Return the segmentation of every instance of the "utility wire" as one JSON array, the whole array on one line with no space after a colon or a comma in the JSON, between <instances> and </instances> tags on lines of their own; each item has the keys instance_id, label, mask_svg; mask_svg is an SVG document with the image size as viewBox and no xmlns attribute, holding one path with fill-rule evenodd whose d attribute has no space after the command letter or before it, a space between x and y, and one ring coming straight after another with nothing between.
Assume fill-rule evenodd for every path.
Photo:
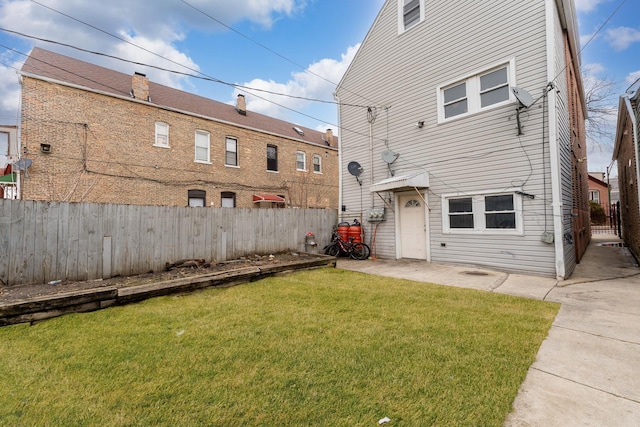
<instances>
[{"instance_id":1,"label":"utility wire","mask_svg":"<svg viewBox=\"0 0 640 427\"><path fill-rule=\"evenodd\" d=\"M99 56L113 59L124 62L155 69L162 71L200 80L213 82L228 86L232 88L262 92L274 95L314 102L355 107L360 108L368 108L368 106L362 105L342 103L313 98L299 96L236 84L224 81L214 77L202 76L170 69L154 65L126 59L121 57L87 49L54 40L38 37L12 30L0 27L0 31L2 31L23 37L69 48ZM1 46L20 54L27 55L5 46Z\"/></svg>"},{"instance_id":2,"label":"utility wire","mask_svg":"<svg viewBox=\"0 0 640 427\"><path fill-rule=\"evenodd\" d=\"M244 38L282 59L319 78L329 83L338 88L339 84L332 81L318 74L278 52L228 25L220 20L200 9L194 6L185 0L178 0L186 5L226 28ZM349 90L345 87L341 87L348 92L361 98L376 104L376 102L364 96Z\"/></svg>"},{"instance_id":3,"label":"utility wire","mask_svg":"<svg viewBox=\"0 0 640 427\"><path fill-rule=\"evenodd\" d=\"M619 4L615 9L600 26L596 31L589 39L580 49L575 57L579 57L587 46L594 40L597 35L598 35L621 8L625 4L626 0L622 0ZM570 62L564 66L552 80L552 82L558 79L559 76L566 70L569 65L574 63L576 59L572 58Z\"/></svg>"},{"instance_id":4,"label":"utility wire","mask_svg":"<svg viewBox=\"0 0 640 427\"><path fill-rule=\"evenodd\" d=\"M188 66L182 63L173 60L134 43L124 38L111 33L96 26L76 18L70 15L43 4L36 0L30 0L34 3L51 11L73 20L121 41L174 64L201 75L212 81L224 84L228 84L197 69ZM186 4L213 20L257 44L297 66L305 70L305 68L252 39L237 31L211 16L189 4L181 0ZM274 105L282 106L268 99L255 94L251 94L265 101L274 103ZM321 78L332 84L337 86L336 84L308 70L312 74ZM331 101L313 100L315 102L336 103ZM157 67L152 67L166 71L180 73L172 70L167 70ZM284 107L289 110L304 115L306 115L290 108ZM354 105L350 105L356 107L365 108L367 106ZM253 88L256 90L270 93L272 92ZM289 96L273 92L274 95ZM324 121L317 118L309 117L322 122ZM362 98L367 99L364 96L358 95ZM298 99L307 99L301 97Z\"/></svg>"}]
</instances>

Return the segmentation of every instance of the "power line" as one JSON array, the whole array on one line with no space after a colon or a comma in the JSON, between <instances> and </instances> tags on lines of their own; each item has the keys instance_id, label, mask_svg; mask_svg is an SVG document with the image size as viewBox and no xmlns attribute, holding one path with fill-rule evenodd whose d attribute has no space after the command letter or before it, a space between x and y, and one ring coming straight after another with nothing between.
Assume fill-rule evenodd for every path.
<instances>
[{"instance_id":1,"label":"power line","mask_svg":"<svg viewBox=\"0 0 640 427\"><path fill-rule=\"evenodd\" d=\"M292 60L260 42L237 30L211 15L200 9L194 6L185 0L178 0L186 5L233 32L262 48L286 61L315 76L331 84L337 88L340 85L316 73L304 66ZM364 96L342 87L348 92L361 98L374 103L377 104L376 102Z\"/></svg>"},{"instance_id":2,"label":"power line","mask_svg":"<svg viewBox=\"0 0 640 427\"><path fill-rule=\"evenodd\" d=\"M320 100L313 99L288 95L255 88L245 88L244 86L228 83L211 76L197 69L192 68L182 63L173 60L134 43L124 38L111 33L96 26L81 20L70 15L43 4L36 0L31 0L32 2L72 20L87 26L100 32L144 51L169 62L206 77L204 78L198 77L173 70L169 70L159 67L128 61L137 64L169 72L216 82L239 88L254 90L282 96L325 103L338 104L337 102ZM183 2L208 17L268 50L297 66L305 69L304 67L292 61L254 40L237 31L211 16L189 4L185 2ZM283 106L268 99L252 93L253 96L281 107L319 121L324 123L324 120L306 115L294 109ZM336 86L336 84L308 70L312 74ZM368 106L354 105L348 105L361 108L365 108ZM54 42L50 40L41 40L63 45L63 43ZM75 49L84 50L71 45L65 45ZM368 99L365 96L357 95L364 99ZM86 51L92 54L96 52ZM114 59L124 60L116 57ZM105 57L110 55L103 54Z\"/></svg>"},{"instance_id":3,"label":"power line","mask_svg":"<svg viewBox=\"0 0 640 427\"><path fill-rule=\"evenodd\" d=\"M314 102L338 105L339 102L299 96L288 94L227 82L213 77L199 76L194 74L177 71L158 66L137 61L129 60L121 57L87 49L54 40L38 37L0 27L0 31L18 35L27 38L57 45L96 55L150 68L183 76L217 83L234 88L262 92L274 95ZM368 106L362 105L341 103L341 105L363 108L368 108ZM0 45L17 53L24 54L6 46Z\"/></svg>"},{"instance_id":4,"label":"power line","mask_svg":"<svg viewBox=\"0 0 640 427\"><path fill-rule=\"evenodd\" d=\"M357 135L364 136L368 136L360 132L351 130L323 120L319 118L302 112L273 101L254 94L254 96L265 100L272 104L295 113L317 121L326 123L334 126L342 131L348 131ZM35 39L61 45L79 50L128 62L153 68L165 69L151 65L145 64L116 57L109 55L91 51L74 46L44 39L33 37ZM47 62L36 58L31 58L37 61L84 79L108 88L117 93L119 90L100 82L70 71ZM1 47L29 58L29 55L4 45L0 44ZM15 31L0 28L0 30L13 33L27 37L32 37ZM369 108L364 106L342 103L341 106L350 106L358 108ZM171 70L165 71L181 74L185 74L180 72ZM217 79L211 78L203 78L206 80L217 81ZM220 81L218 82L235 86L235 85ZM380 138L375 138L376 140L385 142ZM194 76L197 79L202 77ZM36 65L33 66L38 69ZM11 66L11 68L17 69Z\"/></svg>"},{"instance_id":5,"label":"power line","mask_svg":"<svg viewBox=\"0 0 640 427\"><path fill-rule=\"evenodd\" d=\"M577 57L582 54L583 51L595 38L604 28L620 9L624 4L627 0L622 0L619 4L614 10L600 26L596 31L582 47L581 47L576 56ZM575 63L575 58L571 58L571 61L563 67L561 71L552 79L552 82L556 80L567 68L571 64Z\"/></svg>"},{"instance_id":6,"label":"power line","mask_svg":"<svg viewBox=\"0 0 640 427\"><path fill-rule=\"evenodd\" d=\"M94 25L88 23L48 6L44 5L36 0L30 0L33 2L51 11L59 14L103 33L147 52L153 55L200 74L210 79L217 80L211 76L209 76L201 71L189 67L158 54L123 38L113 34ZM284 109L319 122L328 124L342 130L343 128L334 123L331 123L319 118L302 112L293 108L286 106L254 93L246 91L256 97ZM340 104L344 106L348 104ZM362 106L356 106L360 108Z\"/></svg>"}]
</instances>

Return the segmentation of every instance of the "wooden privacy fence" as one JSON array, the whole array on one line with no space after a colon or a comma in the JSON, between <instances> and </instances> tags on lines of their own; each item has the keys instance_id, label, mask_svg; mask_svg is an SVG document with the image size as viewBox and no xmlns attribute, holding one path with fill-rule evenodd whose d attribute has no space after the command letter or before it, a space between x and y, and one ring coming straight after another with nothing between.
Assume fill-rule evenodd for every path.
<instances>
[{"instance_id":1,"label":"wooden privacy fence","mask_svg":"<svg viewBox=\"0 0 640 427\"><path fill-rule=\"evenodd\" d=\"M304 251L306 233L314 232L320 248L330 240L331 231L337 220L337 211L312 209L260 209L202 208L46 202L0 199L0 279L7 285L42 283L57 280L89 280L130 275L163 270L166 263L186 259L201 259L220 262L254 254L267 254L285 251Z\"/></svg>"}]
</instances>

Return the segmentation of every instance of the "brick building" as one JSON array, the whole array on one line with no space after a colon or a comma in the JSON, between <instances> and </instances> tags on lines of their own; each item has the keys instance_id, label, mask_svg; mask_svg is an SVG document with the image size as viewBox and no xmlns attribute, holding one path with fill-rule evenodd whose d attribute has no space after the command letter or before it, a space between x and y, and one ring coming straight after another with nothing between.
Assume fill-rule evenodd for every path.
<instances>
[{"instance_id":1,"label":"brick building","mask_svg":"<svg viewBox=\"0 0 640 427\"><path fill-rule=\"evenodd\" d=\"M609 215L610 210L609 191L609 185L605 182L604 173L598 172L590 172L588 176L589 184L589 200L597 203L604 208L606 214Z\"/></svg>"},{"instance_id":2,"label":"brick building","mask_svg":"<svg viewBox=\"0 0 640 427\"><path fill-rule=\"evenodd\" d=\"M320 132L247 111L244 96L239 95L236 106L226 104L151 82L145 75L136 73L132 76L35 47L21 70L22 88L21 155L33 161L27 174L21 174L21 198L36 200L174 206L338 208L338 143L331 131Z\"/></svg>"},{"instance_id":3,"label":"brick building","mask_svg":"<svg viewBox=\"0 0 640 427\"><path fill-rule=\"evenodd\" d=\"M637 125L640 114L640 90L637 86L620 97L618 112L618 117L613 157L617 162L622 238L636 258L640 258L640 165L637 154L640 143L640 132Z\"/></svg>"}]
</instances>

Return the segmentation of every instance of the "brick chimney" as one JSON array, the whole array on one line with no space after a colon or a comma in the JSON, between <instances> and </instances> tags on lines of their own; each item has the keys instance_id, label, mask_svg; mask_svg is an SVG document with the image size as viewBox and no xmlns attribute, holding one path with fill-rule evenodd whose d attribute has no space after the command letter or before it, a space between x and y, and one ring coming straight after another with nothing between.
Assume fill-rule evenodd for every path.
<instances>
[{"instance_id":1,"label":"brick chimney","mask_svg":"<svg viewBox=\"0 0 640 427\"><path fill-rule=\"evenodd\" d=\"M145 74L135 72L132 77L132 88L131 95L133 98L148 101L150 100L149 89L149 81Z\"/></svg>"},{"instance_id":2,"label":"brick chimney","mask_svg":"<svg viewBox=\"0 0 640 427\"><path fill-rule=\"evenodd\" d=\"M334 147L334 141L332 129L327 129L325 135L325 140L326 142L329 146Z\"/></svg>"},{"instance_id":3,"label":"brick chimney","mask_svg":"<svg viewBox=\"0 0 640 427\"><path fill-rule=\"evenodd\" d=\"M240 93L237 97L237 101L236 110L237 110L239 114L247 116L246 115L247 113L245 96L241 94Z\"/></svg>"}]
</instances>

